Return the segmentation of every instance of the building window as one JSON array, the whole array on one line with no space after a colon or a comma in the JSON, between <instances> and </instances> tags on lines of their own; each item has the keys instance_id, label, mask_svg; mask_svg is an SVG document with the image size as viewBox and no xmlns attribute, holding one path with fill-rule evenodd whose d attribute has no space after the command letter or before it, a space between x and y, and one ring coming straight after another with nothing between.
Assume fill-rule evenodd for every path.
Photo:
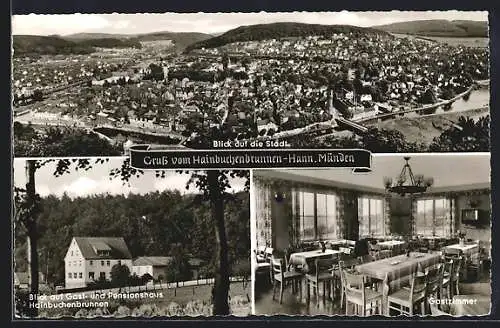
<instances>
[{"instance_id":1,"label":"building window","mask_svg":"<svg viewBox=\"0 0 500 328\"><path fill-rule=\"evenodd\" d=\"M451 234L452 223L451 204L451 200L444 198L435 198L433 199L421 199L416 201L415 230L416 235L430 236L438 236L449 237Z\"/></svg>"},{"instance_id":2,"label":"building window","mask_svg":"<svg viewBox=\"0 0 500 328\"><path fill-rule=\"evenodd\" d=\"M79 261L79 266L82 266L82 261Z\"/></svg>"},{"instance_id":3,"label":"building window","mask_svg":"<svg viewBox=\"0 0 500 328\"><path fill-rule=\"evenodd\" d=\"M105 264L105 262L103 261L101 261L101 266L104 266Z\"/></svg>"},{"instance_id":4,"label":"building window","mask_svg":"<svg viewBox=\"0 0 500 328\"><path fill-rule=\"evenodd\" d=\"M91 259L89 262L90 267L91 266L93 265L93 261Z\"/></svg>"},{"instance_id":5,"label":"building window","mask_svg":"<svg viewBox=\"0 0 500 328\"><path fill-rule=\"evenodd\" d=\"M80 279L84 278L83 277L83 273L81 272L79 272L78 277Z\"/></svg>"},{"instance_id":6,"label":"building window","mask_svg":"<svg viewBox=\"0 0 500 328\"><path fill-rule=\"evenodd\" d=\"M336 238L336 204L337 198L335 194L304 192L300 191L295 194L298 199L298 211L297 216L299 220L299 238L304 241L322 239L332 239Z\"/></svg>"},{"instance_id":7,"label":"building window","mask_svg":"<svg viewBox=\"0 0 500 328\"><path fill-rule=\"evenodd\" d=\"M121 260L119 260L117 261L118 265L121 265Z\"/></svg>"},{"instance_id":8,"label":"building window","mask_svg":"<svg viewBox=\"0 0 500 328\"><path fill-rule=\"evenodd\" d=\"M89 279L95 280L94 279L94 272L89 272Z\"/></svg>"},{"instance_id":9,"label":"building window","mask_svg":"<svg viewBox=\"0 0 500 328\"><path fill-rule=\"evenodd\" d=\"M110 266L110 262L108 259L106 262L107 267L108 266Z\"/></svg>"},{"instance_id":10,"label":"building window","mask_svg":"<svg viewBox=\"0 0 500 328\"><path fill-rule=\"evenodd\" d=\"M100 272L99 278L103 280L107 279L106 278L106 273L104 272Z\"/></svg>"},{"instance_id":11,"label":"building window","mask_svg":"<svg viewBox=\"0 0 500 328\"><path fill-rule=\"evenodd\" d=\"M358 200L358 211L359 233L359 237L381 236L385 235L385 227L384 204L384 200L380 198L360 197Z\"/></svg>"}]
</instances>

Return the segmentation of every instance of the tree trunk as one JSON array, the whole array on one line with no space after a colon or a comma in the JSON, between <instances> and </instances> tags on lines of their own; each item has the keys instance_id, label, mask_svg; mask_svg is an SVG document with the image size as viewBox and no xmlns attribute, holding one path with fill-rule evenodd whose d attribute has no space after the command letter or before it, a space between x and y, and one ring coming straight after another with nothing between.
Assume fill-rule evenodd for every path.
<instances>
[{"instance_id":1,"label":"tree trunk","mask_svg":"<svg viewBox=\"0 0 500 328\"><path fill-rule=\"evenodd\" d=\"M37 299L39 292L39 281L38 258L38 252L37 241L38 237L37 224L36 213L31 213L32 217L26 218L25 223L28 236L28 275L30 278L30 293L34 299L30 303L29 315L33 317L38 316L38 311L36 307ZM36 200L35 179L36 162L33 160L28 160L26 163L26 173L27 179L26 188L27 198L30 203L34 204Z\"/></svg>"},{"instance_id":2,"label":"tree trunk","mask_svg":"<svg viewBox=\"0 0 500 328\"><path fill-rule=\"evenodd\" d=\"M216 269L214 277L213 302L213 315L230 315L228 299L229 289L229 274L228 251L227 239L225 227L224 212L224 206L221 189L218 180L220 175L220 171L211 170L207 172L207 179L210 198L212 216L214 220L215 224L216 250L216 256L215 261L216 265Z\"/></svg>"}]
</instances>

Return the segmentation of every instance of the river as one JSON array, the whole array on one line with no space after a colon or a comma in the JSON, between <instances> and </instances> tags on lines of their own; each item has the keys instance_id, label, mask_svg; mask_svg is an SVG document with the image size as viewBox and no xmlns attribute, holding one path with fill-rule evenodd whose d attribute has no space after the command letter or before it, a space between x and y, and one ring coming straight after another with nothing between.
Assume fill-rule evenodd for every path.
<instances>
[{"instance_id":1,"label":"river","mask_svg":"<svg viewBox=\"0 0 500 328\"><path fill-rule=\"evenodd\" d=\"M481 88L476 90L472 90L468 99L467 100L460 98L453 102L451 108L447 109L444 109L443 106L440 107L427 114L441 114L453 112L463 112L476 109L487 107L489 106L490 98L490 92L489 88ZM414 112L412 113L406 113L404 117L418 117L424 115Z\"/></svg>"}]
</instances>

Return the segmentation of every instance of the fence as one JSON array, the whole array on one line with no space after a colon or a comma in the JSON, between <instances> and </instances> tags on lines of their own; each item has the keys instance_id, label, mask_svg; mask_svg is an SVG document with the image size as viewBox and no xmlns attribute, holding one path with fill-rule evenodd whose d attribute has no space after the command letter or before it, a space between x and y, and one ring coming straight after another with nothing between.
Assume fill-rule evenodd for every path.
<instances>
[{"instance_id":1,"label":"fence","mask_svg":"<svg viewBox=\"0 0 500 328\"><path fill-rule=\"evenodd\" d=\"M91 295L96 294L109 293L107 292L116 293L125 293L148 292L153 292L162 290L167 289L173 289L185 287L194 287L198 286L211 285L216 281L212 278L207 278L205 279L200 279L187 281L149 284L136 286L127 286L118 288L116 287L108 289L93 289L91 290L87 287L68 289L61 289L56 292L59 294L64 294L68 293L80 292ZM242 282L244 285L249 282L247 277L230 277L230 282Z\"/></svg>"}]
</instances>

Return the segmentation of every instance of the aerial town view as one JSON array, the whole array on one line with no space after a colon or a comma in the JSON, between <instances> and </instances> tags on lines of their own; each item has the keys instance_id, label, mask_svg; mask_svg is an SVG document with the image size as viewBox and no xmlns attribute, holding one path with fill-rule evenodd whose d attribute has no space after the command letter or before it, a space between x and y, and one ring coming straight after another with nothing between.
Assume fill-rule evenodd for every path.
<instances>
[{"instance_id":1,"label":"aerial town view","mask_svg":"<svg viewBox=\"0 0 500 328\"><path fill-rule=\"evenodd\" d=\"M36 29L36 17L13 16L13 74L12 79L15 155L19 157L34 156L74 156L121 155L133 144L150 144L192 148L213 148L213 140L277 140L280 146L297 148L332 147L365 148L375 152L406 152L489 151L489 79L488 18L486 12L389 12L383 15L372 12L345 13L165 14L59 15L37 20L48 27ZM50 21L63 18L106 20L107 24L95 26L80 24L70 32L50 27Z\"/></svg>"}]
</instances>

